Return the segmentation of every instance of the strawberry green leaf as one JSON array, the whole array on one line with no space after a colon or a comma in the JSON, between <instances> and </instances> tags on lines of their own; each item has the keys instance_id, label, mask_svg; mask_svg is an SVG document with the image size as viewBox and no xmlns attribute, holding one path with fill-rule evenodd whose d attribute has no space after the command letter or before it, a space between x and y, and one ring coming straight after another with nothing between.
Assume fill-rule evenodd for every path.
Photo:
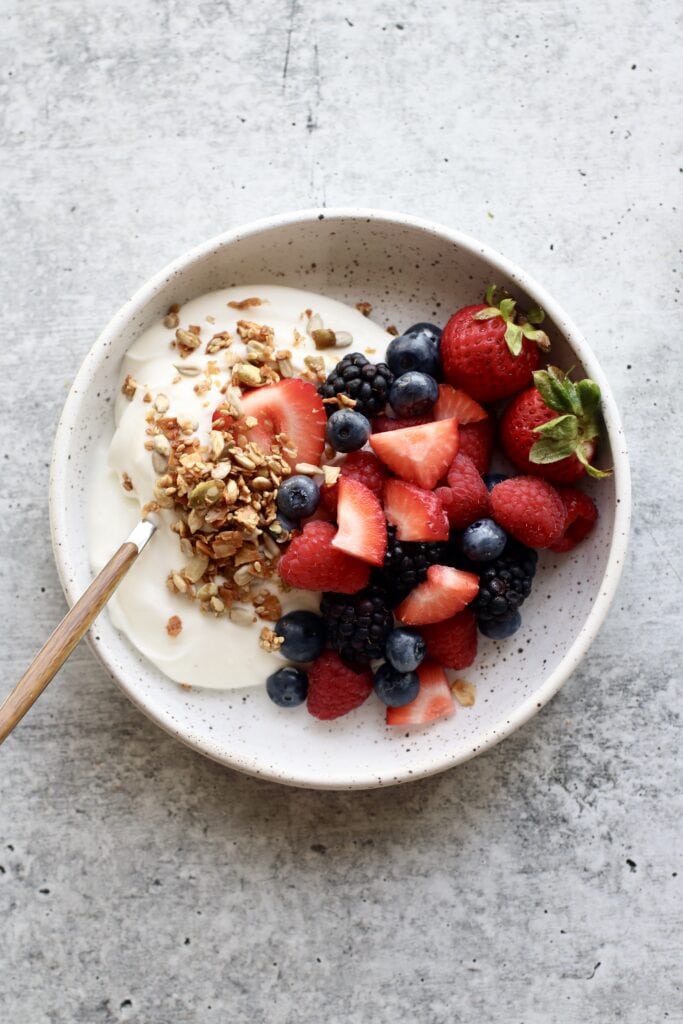
<instances>
[{"instance_id":1,"label":"strawberry green leaf","mask_svg":"<svg viewBox=\"0 0 683 1024\"><path fill-rule=\"evenodd\" d=\"M500 309L500 313L506 322L510 322L514 316L516 303L514 299L510 298L504 298L500 303L499 307Z\"/></svg>"},{"instance_id":2,"label":"strawberry green leaf","mask_svg":"<svg viewBox=\"0 0 683 1024\"><path fill-rule=\"evenodd\" d=\"M496 284L491 283L487 289L485 295L485 300L488 306L495 306L495 299L497 288Z\"/></svg>"},{"instance_id":3,"label":"strawberry green leaf","mask_svg":"<svg viewBox=\"0 0 683 1024\"><path fill-rule=\"evenodd\" d=\"M574 450L573 442L570 440L563 441L544 437L538 440L532 447L529 454L530 461L536 464L545 464L557 462L572 455Z\"/></svg>"},{"instance_id":4,"label":"strawberry green leaf","mask_svg":"<svg viewBox=\"0 0 683 1024\"><path fill-rule=\"evenodd\" d=\"M561 413L574 413L574 406L570 396L567 392L564 375L553 366L546 370L534 371L533 376L534 384L545 404L550 408Z\"/></svg>"},{"instance_id":5,"label":"strawberry green leaf","mask_svg":"<svg viewBox=\"0 0 683 1024\"><path fill-rule=\"evenodd\" d=\"M534 428L534 432L542 435L546 437L550 437L560 440L571 440L575 446L579 439L578 420L573 414L567 414L555 418L540 425Z\"/></svg>"},{"instance_id":6,"label":"strawberry green leaf","mask_svg":"<svg viewBox=\"0 0 683 1024\"><path fill-rule=\"evenodd\" d=\"M599 385L595 382L589 379L585 379L576 383L575 387L582 407L587 416L596 416L600 409L601 397L601 393Z\"/></svg>"},{"instance_id":7,"label":"strawberry green leaf","mask_svg":"<svg viewBox=\"0 0 683 1024\"><path fill-rule=\"evenodd\" d=\"M522 330L524 337L537 343L539 347L544 351L549 351L551 343L548 335L543 331L539 330L535 330L528 324L522 325Z\"/></svg>"},{"instance_id":8,"label":"strawberry green leaf","mask_svg":"<svg viewBox=\"0 0 683 1024\"><path fill-rule=\"evenodd\" d=\"M580 445L575 452L576 456L584 467L587 474L596 479L602 479L611 475L613 470L602 471L590 464Z\"/></svg>"},{"instance_id":9,"label":"strawberry green leaf","mask_svg":"<svg viewBox=\"0 0 683 1024\"><path fill-rule=\"evenodd\" d=\"M545 313L543 309L539 307L534 307L529 310L526 316L527 321L532 324L537 325L541 324L545 318Z\"/></svg>"},{"instance_id":10,"label":"strawberry green leaf","mask_svg":"<svg viewBox=\"0 0 683 1024\"><path fill-rule=\"evenodd\" d=\"M502 316L500 310L496 307L487 307L474 314L473 319L480 321Z\"/></svg>"},{"instance_id":11,"label":"strawberry green leaf","mask_svg":"<svg viewBox=\"0 0 683 1024\"><path fill-rule=\"evenodd\" d=\"M510 352L513 356L518 356L522 350L523 336L521 327L512 322L508 322L506 328L504 337Z\"/></svg>"}]
</instances>

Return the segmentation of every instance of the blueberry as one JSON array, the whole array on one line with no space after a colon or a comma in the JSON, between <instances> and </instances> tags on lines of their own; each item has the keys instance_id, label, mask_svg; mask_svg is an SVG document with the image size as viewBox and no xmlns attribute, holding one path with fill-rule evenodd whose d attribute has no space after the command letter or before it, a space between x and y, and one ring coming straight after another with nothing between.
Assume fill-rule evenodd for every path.
<instances>
[{"instance_id":1,"label":"blueberry","mask_svg":"<svg viewBox=\"0 0 683 1024\"><path fill-rule=\"evenodd\" d=\"M460 541L463 554L472 561L479 562L492 561L502 554L507 542L507 534L493 519L481 519L473 523L463 531Z\"/></svg>"},{"instance_id":2,"label":"blueberry","mask_svg":"<svg viewBox=\"0 0 683 1024\"><path fill-rule=\"evenodd\" d=\"M497 473L490 473L483 476L484 482L489 492L498 484L508 479L507 474Z\"/></svg>"},{"instance_id":3,"label":"blueberry","mask_svg":"<svg viewBox=\"0 0 683 1024\"><path fill-rule=\"evenodd\" d=\"M301 704L306 699L308 688L308 677L304 671L293 666L287 666L278 670L267 678L266 687L268 695L275 704L282 707L293 707Z\"/></svg>"},{"instance_id":4,"label":"blueberry","mask_svg":"<svg viewBox=\"0 0 683 1024\"><path fill-rule=\"evenodd\" d=\"M506 639L515 633L520 627L522 623L520 612L516 611L504 619L500 620L495 620L479 621L478 626L481 633L490 638L496 640Z\"/></svg>"},{"instance_id":5,"label":"blueberry","mask_svg":"<svg viewBox=\"0 0 683 1024\"><path fill-rule=\"evenodd\" d=\"M291 538L291 534L296 528L296 523L280 512L277 512L275 521L268 526L268 533L279 543L287 543Z\"/></svg>"},{"instance_id":6,"label":"blueberry","mask_svg":"<svg viewBox=\"0 0 683 1024\"><path fill-rule=\"evenodd\" d=\"M382 663L374 674L374 689L381 702L390 707L401 707L413 701L417 696L420 686L419 679L416 673L412 671L404 673L399 672L387 663Z\"/></svg>"},{"instance_id":7,"label":"blueberry","mask_svg":"<svg viewBox=\"0 0 683 1024\"><path fill-rule=\"evenodd\" d=\"M409 371L396 379L389 390L389 402L393 410L400 417L419 416L430 411L439 396L438 384L433 376L417 371Z\"/></svg>"},{"instance_id":8,"label":"blueberry","mask_svg":"<svg viewBox=\"0 0 683 1024\"><path fill-rule=\"evenodd\" d=\"M397 378L407 372L415 370L428 374L439 379L441 369L440 365L439 348L441 329L431 324L421 323L412 326L402 335L394 339L388 346L386 360L390 368Z\"/></svg>"},{"instance_id":9,"label":"blueberry","mask_svg":"<svg viewBox=\"0 0 683 1024\"><path fill-rule=\"evenodd\" d=\"M350 409L340 409L332 414L328 421L326 435L328 443L338 452L346 453L359 450L366 444L371 432L371 426L369 420L362 414Z\"/></svg>"},{"instance_id":10,"label":"blueberry","mask_svg":"<svg viewBox=\"0 0 683 1024\"><path fill-rule=\"evenodd\" d=\"M312 612L303 610L296 610L281 617L277 622L274 628L276 634L285 639L278 651L287 659L297 662L307 662L315 660L323 652L325 645L325 626L321 617Z\"/></svg>"},{"instance_id":11,"label":"blueberry","mask_svg":"<svg viewBox=\"0 0 683 1024\"><path fill-rule=\"evenodd\" d=\"M413 672L424 659L426 652L426 645L424 640L417 630L406 628L397 628L390 633L386 641L385 654L388 662L400 673Z\"/></svg>"},{"instance_id":12,"label":"blueberry","mask_svg":"<svg viewBox=\"0 0 683 1024\"><path fill-rule=\"evenodd\" d=\"M296 475L285 479L278 489L277 496L277 509L287 517L295 520L307 517L314 513L318 505L320 497L320 491L318 486L310 477L302 475Z\"/></svg>"}]
</instances>

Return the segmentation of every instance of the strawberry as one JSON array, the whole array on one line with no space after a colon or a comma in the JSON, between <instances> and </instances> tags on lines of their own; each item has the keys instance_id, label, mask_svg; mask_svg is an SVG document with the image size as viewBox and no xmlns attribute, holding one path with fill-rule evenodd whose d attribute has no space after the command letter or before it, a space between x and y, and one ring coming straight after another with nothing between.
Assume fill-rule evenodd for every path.
<instances>
[{"instance_id":1,"label":"strawberry","mask_svg":"<svg viewBox=\"0 0 683 1024\"><path fill-rule=\"evenodd\" d=\"M339 492L337 512L338 531L332 542L333 547L372 565L383 566L387 546L387 529L386 522L380 501L372 491L357 480L342 476L339 481Z\"/></svg>"},{"instance_id":2,"label":"strawberry","mask_svg":"<svg viewBox=\"0 0 683 1024\"><path fill-rule=\"evenodd\" d=\"M325 721L335 719L350 712L364 703L372 691L373 685L372 673L369 669L355 670L345 663L336 652L326 651L313 662L308 670L308 681L307 708L312 716Z\"/></svg>"},{"instance_id":3,"label":"strawberry","mask_svg":"<svg viewBox=\"0 0 683 1024\"><path fill-rule=\"evenodd\" d=\"M420 682L420 687L417 697L411 702L401 707L388 707L386 713L386 724L393 726L422 725L453 714L455 707L450 687L444 670L433 662L425 661L418 667L417 672Z\"/></svg>"},{"instance_id":4,"label":"strawberry","mask_svg":"<svg viewBox=\"0 0 683 1024\"><path fill-rule=\"evenodd\" d=\"M464 389L467 394L479 402L490 402L511 396L530 382L532 373L539 365L539 347L547 350L550 346L548 336L534 326L542 322L544 315L540 309L534 309L516 322L516 301L507 296L497 301L497 290L491 285L486 294L486 303L468 306L453 314L443 330L440 347L441 357L446 380L455 387Z\"/></svg>"},{"instance_id":5,"label":"strawberry","mask_svg":"<svg viewBox=\"0 0 683 1024\"><path fill-rule=\"evenodd\" d=\"M550 546L551 550L558 553L562 553L571 550L591 532L597 521L599 513L595 504L591 498L577 488L568 486L557 488L565 508L565 514L564 533L558 541Z\"/></svg>"},{"instance_id":6,"label":"strawberry","mask_svg":"<svg viewBox=\"0 0 683 1024\"><path fill-rule=\"evenodd\" d=\"M478 519L488 516L489 506L489 493L475 465L468 456L458 452L448 472L448 487L438 487L435 492L444 507L451 528L463 529Z\"/></svg>"},{"instance_id":7,"label":"strawberry","mask_svg":"<svg viewBox=\"0 0 683 1024\"><path fill-rule=\"evenodd\" d=\"M575 382L555 366L533 373L534 385L517 395L508 406L500 422L500 440L505 453L520 472L540 476L553 482L570 483L587 473L595 477L605 477L606 473L595 468L591 463L600 429L600 387L590 378Z\"/></svg>"},{"instance_id":8,"label":"strawberry","mask_svg":"<svg viewBox=\"0 0 683 1024\"><path fill-rule=\"evenodd\" d=\"M477 595L479 588L479 577L474 574L446 566L432 565L427 569L427 579L412 590L408 596L395 610L396 617L405 625L421 625L443 621L463 610Z\"/></svg>"},{"instance_id":9,"label":"strawberry","mask_svg":"<svg viewBox=\"0 0 683 1024\"><path fill-rule=\"evenodd\" d=\"M334 525L321 521L307 522L301 534L294 537L278 564L278 571L283 581L291 587L320 591L332 590L341 593L356 593L368 584L371 568L365 563L333 547L332 543L337 531Z\"/></svg>"},{"instance_id":10,"label":"strawberry","mask_svg":"<svg viewBox=\"0 0 683 1024\"><path fill-rule=\"evenodd\" d=\"M397 527L397 540L402 541L444 541L448 539L449 531L448 519L441 503L435 494L413 484L390 478L384 484L384 512L389 523Z\"/></svg>"},{"instance_id":11,"label":"strawberry","mask_svg":"<svg viewBox=\"0 0 683 1024\"><path fill-rule=\"evenodd\" d=\"M458 451L458 427L456 419L449 419L378 434L371 434L369 443L380 459L398 476L427 489L431 490L446 471Z\"/></svg>"},{"instance_id":12,"label":"strawberry","mask_svg":"<svg viewBox=\"0 0 683 1024\"><path fill-rule=\"evenodd\" d=\"M464 669L473 663L477 652L477 625L475 615L467 608L447 620L422 626L420 632L426 643L428 657L446 667L457 669Z\"/></svg>"},{"instance_id":13,"label":"strawberry","mask_svg":"<svg viewBox=\"0 0 683 1024\"><path fill-rule=\"evenodd\" d=\"M460 426L466 424L479 422L488 418L488 414L485 409L471 398L464 391L455 389L447 384L439 384L439 397L434 407L434 419L438 420L452 418L457 419Z\"/></svg>"},{"instance_id":14,"label":"strawberry","mask_svg":"<svg viewBox=\"0 0 683 1024\"><path fill-rule=\"evenodd\" d=\"M489 417L488 419L473 423L461 425L459 429L459 451L468 456L474 463L479 473L483 475L488 471L493 448L495 431L495 422Z\"/></svg>"},{"instance_id":15,"label":"strawberry","mask_svg":"<svg viewBox=\"0 0 683 1024\"><path fill-rule=\"evenodd\" d=\"M536 477L519 476L496 484L490 495L492 516L498 524L516 539L529 547L540 548L550 547L562 537L565 527L566 513L564 504L557 490L549 483Z\"/></svg>"},{"instance_id":16,"label":"strawberry","mask_svg":"<svg viewBox=\"0 0 683 1024\"><path fill-rule=\"evenodd\" d=\"M359 481L379 497L382 493L386 472L377 457L371 452L360 450L347 455L341 468L341 476ZM321 505L330 512L334 513L337 506L339 481L334 484L321 486Z\"/></svg>"},{"instance_id":17,"label":"strawberry","mask_svg":"<svg viewBox=\"0 0 683 1024\"><path fill-rule=\"evenodd\" d=\"M225 432L230 432L237 421L236 417L231 413L229 403L222 402L214 411L212 415L212 429Z\"/></svg>"},{"instance_id":18,"label":"strawberry","mask_svg":"<svg viewBox=\"0 0 683 1024\"><path fill-rule=\"evenodd\" d=\"M241 399L243 417L255 417L259 421L255 426L244 430L248 437L266 451L270 451L276 435L285 434L288 446L296 450L294 455L283 454L292 467L298 462L306 462L319 466L324 447L327 419L322 400L313 384L298 378L288 378L273 384L247 392Z\"/></svg>"},{"instance_id":19,"label":"strawberry","mask_svg":"<svg viewBox=\"0 0 683 1024\"><path fill-rule=\"evenodd\" d=\"M376 416L372 421L372 427L373 433L379 433L421 425L432 422L434 418L433 416L427 416L408 418L391 418L384 415Z\"/></svg>"}]
</instances>

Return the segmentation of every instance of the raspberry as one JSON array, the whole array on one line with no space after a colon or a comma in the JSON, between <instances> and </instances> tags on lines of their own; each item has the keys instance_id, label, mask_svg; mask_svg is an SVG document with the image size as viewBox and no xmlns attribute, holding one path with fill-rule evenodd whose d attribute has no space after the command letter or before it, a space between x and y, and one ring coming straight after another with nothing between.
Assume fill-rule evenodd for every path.
<instances>
[{"instance_id":1,"label":"raspberry","mask_svg":"<svg viewBox=\"0 0 683 1024\"><path fill-rule=\"evenodd\" d=\"M308 671L309 682L307 700L307 707L310 714L321 720L332 720L350 712L361 705L372 692L373 677L369 668L358 671L345 664L336 652L326 651L317 660L312 663Z\"/></svg>"},{"instance_id":2,"label":"raspberry","mask_svg":"<svg viewBox=\"0 0 683 1024\"><path fill-rule=\"evenodd\" d=\"M342 593L354 593L364 588L369 581L370 566L331 546L337 531L332 524L321 521L312 521L305 525L302 533L294 538L279 563L278 570L283 582L293 587L317 591L332 590Z\"/></svg>"},{"instance_id":3,"label":"raspberry","mask_svg":"<svg viewBox=\"0 0 683 1024\"><path fill-rule=\"evenodd\" d=\"M564 534L559 540L550 546L551 550L558 553L563 553L571 550L591 532L598 518L598 509L590 497L575 487L566 486L557 488L565 507L566 516L564 526Z\"/></svg>"},{"instance_id":4,"label":"raspberry","mask_svg":"<svg viewBox=\"0 0 683 1024\"><path fill-rule=\"evenodd\" d=\"M428 657L446 667L460 669L468 667L475 659L477 651L477 628L475 616L469 609L465 609L451 618L444 621L422 626L420 630L427 646Z\"/></svg>"},{"instance_id":5,"label":"raspberry","mask_svg":"<svg viewBox=\"0 0 683 1024\"><path fill-rule=\"evenodd\" d=\"M466 455L458 453L452 463L448 473L448 487L439 487L436 492L447 514L451 528L463 529L478 519L488 516L489 506L489 493L473 461Z\"/></svg>"},{"instance_id":6,"label":"raspberry","mask_svg":"<svg viewBox=\"0 0 683 1024\"><path fill-rule=\"evenodd\" d=\"M499 483L493 489L490 496L492 515L496 522L518 541L531 547L546 548L556 543L564 533L566 513L564 504L557 490L547 482L534 477L520 476Z\"/></svg>"},{"instance_id":7,"label":"raspberry","mask_svg":"<svg viewBox=\"0 0 683 1024\"><path fill-rule=\"evenodd\" d=\"M341 469L341 475L359 481L380 498L382 497L383 484L386 477L385 471L377 457L371 452L361 450L347 455ZM331 513L336 512L338 497L338 480L335 484L322 486L320 493L321 503Z\"/></svg>"},{"instance_id":8,"label":"raspberry","mask_svg":"<svg viewBox=\"0 0 683 1024\"><path fill-rule=\"evenodd\" d=\"M481 476L488 471L493 447L495 428L495 421L489 418L478 422L463 424L459 425L459 453L466 455L472 460Z\"/></svg>"}]
</instances>

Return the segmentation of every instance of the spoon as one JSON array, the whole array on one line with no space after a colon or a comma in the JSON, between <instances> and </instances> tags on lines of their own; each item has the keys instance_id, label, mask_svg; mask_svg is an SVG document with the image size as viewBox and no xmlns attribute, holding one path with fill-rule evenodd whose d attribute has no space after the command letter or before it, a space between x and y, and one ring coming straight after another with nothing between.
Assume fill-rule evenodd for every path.
<instances>
[{"instance_id":1,"label":"spoon","mask_svg":"<svg viewBox=\"0 0 683 1024\"><path fill-rule=\"evenodd\" d=\"M139 522L127 539L119 548L58 625L19 681L0 706L0 744L4 741L44 690L75 648L155 532L158 524L150 518Z\"/></svg>"}]
</instances>

